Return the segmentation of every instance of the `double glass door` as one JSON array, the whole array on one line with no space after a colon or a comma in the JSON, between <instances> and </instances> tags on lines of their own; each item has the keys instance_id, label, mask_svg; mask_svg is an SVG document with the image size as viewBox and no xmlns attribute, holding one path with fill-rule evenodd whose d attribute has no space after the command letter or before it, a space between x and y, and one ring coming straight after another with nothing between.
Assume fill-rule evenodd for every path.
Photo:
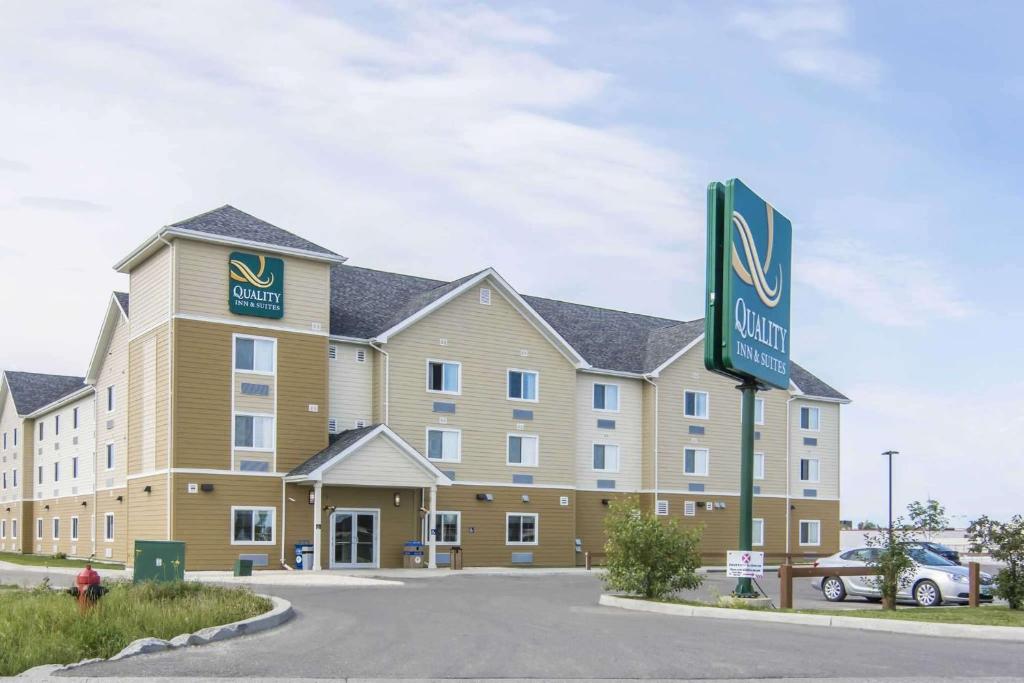
<instances>
[{"instance_id":1,"label":"double glass door","mask_svg":"<svg viewBox=\"0 0 1024 683\"><path fill-rule=\"evenodd\" d=\"M377 568L379 528L378 519L379 513L375 510L337 510L332 514L331 527L333 534L333 552L331 566L342 568Z\"/></svg>"}]
</instances>

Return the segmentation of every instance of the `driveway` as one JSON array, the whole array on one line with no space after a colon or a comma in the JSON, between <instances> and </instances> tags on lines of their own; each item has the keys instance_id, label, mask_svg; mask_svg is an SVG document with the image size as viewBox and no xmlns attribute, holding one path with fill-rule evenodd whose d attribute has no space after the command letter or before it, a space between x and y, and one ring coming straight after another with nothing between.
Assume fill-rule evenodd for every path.
<instances>
[{"instance_id":1,"label":"driveway","mask_svg":"<svg viewBox=\"0 0 1024 683\"><path fill-rule=\"evenodd\" d=\"M596 606L602 585L593 574L504 576L466 575L434 579L412 579L401 587L337 588L274 587L271 591L292 601L298 616L278 630L217 644L93 665L70 672L75 676L317 678L365 677L440 678L625 678L920 677L924 678L1020 676L1021 645L994 641L963 641L809 627L669 617Z\"/></svg>"}]
</instances>

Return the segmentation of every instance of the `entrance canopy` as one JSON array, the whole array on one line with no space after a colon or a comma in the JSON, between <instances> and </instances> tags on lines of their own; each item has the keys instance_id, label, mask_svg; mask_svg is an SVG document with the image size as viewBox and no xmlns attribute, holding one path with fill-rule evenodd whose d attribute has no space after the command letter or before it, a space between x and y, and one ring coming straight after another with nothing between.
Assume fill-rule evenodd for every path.
<instances>
[{"instance_id":1,"label":"entrance canopy","mask_svg":"<svg viewBox=\"0 0 1024 683\"><path fill-rule=\"evenodd\" d=\"M370 486L420 488L451 485L451 480L425 457L383 423L362 428L348 430L335 436L328 447L291 471L286 477L288 482L349 486Z\"/></svg>"}]
</instances>

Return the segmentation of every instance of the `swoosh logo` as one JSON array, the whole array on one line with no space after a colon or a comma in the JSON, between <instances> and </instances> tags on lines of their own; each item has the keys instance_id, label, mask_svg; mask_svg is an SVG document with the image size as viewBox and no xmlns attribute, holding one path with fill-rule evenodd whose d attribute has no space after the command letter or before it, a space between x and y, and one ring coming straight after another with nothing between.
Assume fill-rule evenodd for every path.
<instances>
[{"instance_id":1,"label":"swoosh logo","mask_svg":"<svg viewBox=\"0 0 1024 683\"><path fill-rule=\"evenodd\" d=\"M258 256L259 266L258 272L254 273L248 265L239 259L234 259L230 260L230 266L229 275L232 280L239 282L248 284L260 289L265 289L270 287L274 282L274 274L269 274L268 278L264 278L264 274L266 267L266 260L264 256Z\"/></svg>"},{"instance_id":2,"label":"swoosh logo","mask_svg":"<svg viewBox=\"0 0 1024 683\"><path fill-rule=\"evenodd\" d=\"M781 300L783 288L783 278L782 267L779 263L774 286L769 284L768 277L771 267L774 233L773 217L774 212L771 206L767 204L767 231L768 241L765 260L762 264L757 254L757 250L751 229L742 215L735 210L732 215L732 225L737 231L743 254L742 259L734 241L732 248L732 268L741 280L754 288L759 298L764 305L770 308L776 307Z\"/></svg>"}]
</instances>

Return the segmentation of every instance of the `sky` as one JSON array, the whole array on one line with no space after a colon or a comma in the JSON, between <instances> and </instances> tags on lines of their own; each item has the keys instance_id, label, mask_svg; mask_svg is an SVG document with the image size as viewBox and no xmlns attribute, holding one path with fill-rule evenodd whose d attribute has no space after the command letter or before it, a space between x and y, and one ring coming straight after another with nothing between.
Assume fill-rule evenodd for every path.
<instances>
[{"instance_id":1,"label":"sky","mask_svg":"<svg viewBox=\"0 0 1024 683\"><path fill-rule=\"evenodd\" d=\"M1024 384L1012 366L1024 353L1024 308L1020 303L1024 167L1024 63L1017 50L1024 11L1016 2L887 2L636 2L446 3L208 2L4 3L0 8L0 277L5 325L0 325L0 368L84 375L111 289L128 286L109 266L162 226L228 203L339 252L352 264L450 280L492 265L521 292L681 319L703 315L706 185L738 176L794 222L793 358L854 400L842 410L842 517L884 521L887 503L885 449L895 449L894 498L898 514L910 500L938 498L958 527L984 513L1001 519L1019 512L1024 475Z\"/></svg>"}]
</instances>

